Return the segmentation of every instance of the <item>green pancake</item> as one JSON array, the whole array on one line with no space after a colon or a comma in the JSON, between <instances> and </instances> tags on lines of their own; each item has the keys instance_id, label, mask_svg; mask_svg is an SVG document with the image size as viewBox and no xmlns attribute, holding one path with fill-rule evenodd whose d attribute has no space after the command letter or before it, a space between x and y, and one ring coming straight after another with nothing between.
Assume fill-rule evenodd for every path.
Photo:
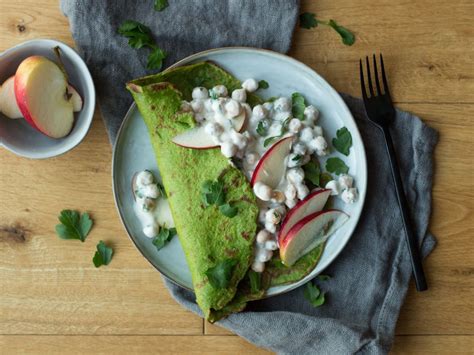
<instances>
[{"instance_id":1,"label":"green pancake","mask_svg":"<svg viewBox=\"0 0 474 355\"><path fill-rule=\"evenodd\" d=\"M212 63L204 62L172 69L165 72L132 81L126 85L132 94L147 126L154 151L175 224L190 270L197 302L203 312L206 319L212 322L235 312L243 310L248 301L263 298L267 287L293 282L305 276L313 269L320 257L323 247L316 248L290 268L282 265L277 257L270 262L262 276L262 289L252 294L248 282L247 274L252 260L254 241L257 230L257 219L259 211L254 194L247 178L222 155L219 149L196 150L178 146L171 141L174 136L194 126L195 122L192 114L180 111L181 100L190 101L193 87L203 86L209 89L217 85L225 85L230 92L241 87L241 83L231 75ZM238 214L231 219L221 214L216 206L204 207L201 197L201 187L206 180L214 180L219 178L223 181L227 201L231 201L238 209ZM206 275L207 270L228 259L236 260L230 282L226 288L213 288ZM262 101L255 95L249 95L248 102L253 105Z\"/></svg>"}]
</instances>

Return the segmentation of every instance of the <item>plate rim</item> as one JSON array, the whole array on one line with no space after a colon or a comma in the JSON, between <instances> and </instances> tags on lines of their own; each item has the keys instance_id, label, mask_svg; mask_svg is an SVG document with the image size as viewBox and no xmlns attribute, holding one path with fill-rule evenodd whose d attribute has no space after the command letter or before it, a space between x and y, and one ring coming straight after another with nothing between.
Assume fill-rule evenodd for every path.
<instances>
[{"instance_id":1,"label":"plate rim","mask_svg":"<svg viewBox=\"0 0 474 355\"><path fill-rule=\"evenodd\" d=\"M356 122L350 110L340 94L320 75L312 68L296 59L285 54L266 49L252 47L238 46L229 46L210 49L192 54L176 62L164 70L163 72L185 65L194 60L213 52L231 52L236 51L259 52L288 61L315 76L324 84L335 99L342 108L352 119L355 125L356 131L351 133L359 139L361 146L362 165L361 170L365 177L362 187L358 185L359 189L359 199L361 202L361 206L356 215L356 222L352 228L348 231L349 237L341 245L331 260L322 266L319 273L312 275L319 263L302 279L290 284L275 286L277 287L286 287L280 291L269 294L268 291L263 298L272 297L289 292L299 287L317 276L336 259L345 247L352 237L357 227L364 208L366 198L368 174L367 169L367 158L364 143ZM135 102L132 102L123 119L117 132L115 141L113 145L111 171L114 203L122 224L134 246L145 259L163 276L172 283L190 291L194 292L194 289L189 287L174 279L164 271L154 264L142 251L132 236L130 231L125 223L125 220L121 210L118 205L118 195L115 180L115 165L119 139L123 133L124 128L132 115L133 111L137 109Z\"/></svg>"}]
</instances>

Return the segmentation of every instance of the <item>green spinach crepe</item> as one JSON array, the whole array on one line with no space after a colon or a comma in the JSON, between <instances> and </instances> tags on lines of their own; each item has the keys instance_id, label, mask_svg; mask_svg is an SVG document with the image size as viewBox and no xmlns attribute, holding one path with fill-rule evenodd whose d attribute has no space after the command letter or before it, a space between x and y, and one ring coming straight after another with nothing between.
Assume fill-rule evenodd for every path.
<instances>
[{"instance_id":1,"label":"green spinach crepe","mask_svg":"<svg viewBox=\"0 0 474 355\"><path fill-rule=\"evenodd\" d=\"M178 146L171 141L174 136L196 125L192 113L180 111L182 100L190 100L193 88L200 86L211 88L217 85L225 85L230 92L241 87L241 82L225 71L208 61L196 64L175 68L162 73L134 80L127 84L127 89L131 92L147 126L180 241L190 269L197 302L203 312L206 319L213 322L232 313L243 310L248 301L264 298L265 290L272 286L295 282L309 273L315 266L323 249L322 245L303 257L292 267L285 267L276 255L268 264L265 272L260 275L249 270L252 261L259 209L252 189L245 175L235 167L221 154L219 149L191 149ZM223 181L226 200L238 209L237 216L229 218L220 213L216 206L205 207L201 197L201 187L207 180L216 180ZM222 287L213 286L206 274L209 270L226 262L231 263L229 282ZM262 101L255 95L249 95L248 101L252 106Z\"/></svg>"}]
</instances>

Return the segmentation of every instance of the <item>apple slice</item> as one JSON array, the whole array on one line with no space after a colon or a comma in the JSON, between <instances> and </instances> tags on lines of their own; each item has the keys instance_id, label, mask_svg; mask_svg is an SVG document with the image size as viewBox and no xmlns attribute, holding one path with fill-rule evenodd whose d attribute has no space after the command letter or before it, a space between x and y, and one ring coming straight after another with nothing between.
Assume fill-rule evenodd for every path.
<instances>
[{"instance_id":1,"label":"apple slice","mask_svg":"<svg viewBox=\"0 0 474 355\"><path fill-rule=\"evenodd\" d=\"M207 149L219 147L215 142L212 137L212 136L205 132L205 129L203 125L193 128L175 136L172 140L172 142L182 147L190 148L195 149ZM246 120L246 113L244 109L240 114L232 119L234 128L237 132L240 132L244 125Z\"/></svg>"},{"instance_id":2,"label":"apple slice","mask_svg":"<svg viewBox=\"0 0 474 355\"><path fill-rule=\"evenodd\" d=\"M73 106L73 110L74 112L78 112L82 110L83 104L83 100L81 96L75 88L70 84L68 84L68 93L71 95L70 99L72 102Z\"/></svg>"},{"instance_id":3,"label":"apple slice","mask_svg":"<svg viewBox=\"0 0 474 355\"><path fill-rule=\"evenodd\" d=\"M286 235L289 230L299 221L305 217L316 212L320 212L324 207L332 191L328 189L321 189L311 193L304 199L298 202L293 208L289 210L284 219L281 225L281 228L279 234L279 240Z\"/></svg>"},{"instance_id":4,"label":"apple slice","mask_svg":"<svg viewBox=\"0 0 474 355\"><path fill-rule=\"evenodd\" d=\"M345 213L338 210L328 210L313 213L307 216L295 224L282 239L280 243L280 256L283 263L288 266L292 266L296 261L322 243L327 240L329 236L347 221L350 217Z\"/></svg>"},{"instance_id":5,"label":"apple slice","mask_svg":"<svg viewBox=\"0 0 474 355\"><path fill-rule=\"evenodd\" d=\"M19 66L15 75L15 95L19 108L25 119L29 124L43 133L53 138L61 138L66 136L72 129L74 120L73 109L73 104L67 94L67 79L65 74L56 63L42 56L32 56L25 59Z\"/></svg>"},{"instance_id":6,"label":"apple slice","mask_svg":"<svg viewBox=\"0 0 474 355\"><path fill-rule=\"evenodd\" d=\"M6 80L0 88L0 112L3 112L8 118L15 119L23 117L17 103L14 91L14 76L12 76Z\"/></svg>"},{"instance_id":7,"label":"apple slice","mask_svg":"<svg viewBox=\"0 0 474 355\"><path fill-rule=\"evenodd\" d=\"M286 171L286 160L290 152L293 140L293 136L289 136L280 140L271 146L263 155L259 161L252 175L251 184L253 187L257 182L261 182L269 186L274 189L278 186Z\"/></svg>"}]
</instances>

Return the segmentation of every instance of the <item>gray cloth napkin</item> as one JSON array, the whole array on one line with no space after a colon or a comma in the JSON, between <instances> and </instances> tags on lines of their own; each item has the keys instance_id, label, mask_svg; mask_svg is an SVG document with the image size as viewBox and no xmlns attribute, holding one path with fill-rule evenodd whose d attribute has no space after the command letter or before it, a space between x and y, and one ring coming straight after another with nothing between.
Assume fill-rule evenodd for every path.
<instances>
[{"instance_id":1,"label":"gray cloth napkin","mask_svg":"<svg viewBox=\"0 0 474 355\"><path fill-rule=\"evenodd\" d=\"M365 144L368 163L368 191L362 216L355 233L342 253L323 273L333 276L321 286L327 291L327 303L319 308L314 308L303 298L303 287L283 295L250 303L245 312L233 315L217 323L255 344L281 353L304 354L385 353L390 349L399 312L405 297L411 275L410 261L381 132L368 122L360 100L343 96L356 120ZM266 48L281 52L288 51L299 11L299 0L169 0L170 6L162 12L153 12L153 1L61 0L61 8L70 21L73 37L95 80L100 107L112 143L123 118L132 101L124 86L126 81L146 74L146 50L136 50L129 47L126 40L117 34L117 28L126 19L138 20L151 28L159 44L168 54L166 66L188 55L208 48L239 45ZM413 222L425 257L433 248L436 242L427 229L430 214L433 167L433 151L437 141L437 133L415 116L399 110L392 129L408 200L412 208ZM193 294L165 280L167 286L175 299L188 309L200 314Z\"/></svg>"}]
</instances>

